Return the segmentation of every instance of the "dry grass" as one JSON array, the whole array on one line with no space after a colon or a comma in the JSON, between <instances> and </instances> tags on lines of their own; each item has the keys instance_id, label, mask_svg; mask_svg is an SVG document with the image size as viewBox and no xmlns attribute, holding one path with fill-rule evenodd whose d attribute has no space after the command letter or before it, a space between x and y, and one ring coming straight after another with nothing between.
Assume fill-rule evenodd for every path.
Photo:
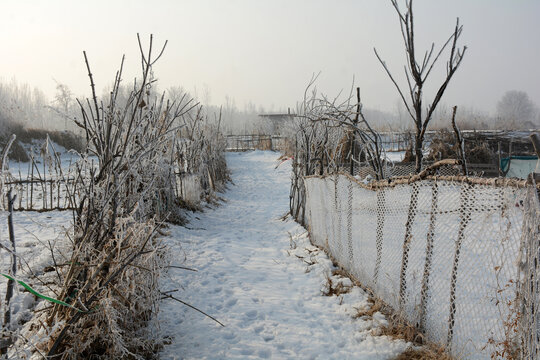
<instances>
[{"instance_id":1,"label":"dry grass","mask_svg":"<svg viewBox=\"0 0 540 360\"><path fill-rule=\"evenodd\" d=\"M328 276L327 277L327 283L325 284L325 288L322 292L324 296L339 296L350 292L352 288L352 285L344 285L342 281L335 283L332 279L332 277Z\"/></svg>"},{"instance_id":2,"label":"dry grass","mask_svg":"<svg viewBox=\"0 0 540 360\"><path fill-rule=\"evenodd\" d=\"M370 299L370 306L366 308L358 309L357 308L357 313L353 315L354 320L355 319L364 318L371 318L374 314L378 312L382 312L382 311L384 304L383 302L377 299L373 300L374 299Z\"/></svg>"},{"instance_id":3,"label":"dry grass","mask_svg":"<svg viewBox=\"0 0 540 360\"><path fill-rule=\"evenodd\" d=\"M335 284L331 277L327 275L327 282L323 295L327 296L340 295L350 292L353 286L360 286L366 293L370 294L368 301L370 305L366 307L358 308L356 313L351 316L355 319L370 319L378 312L384 315L388 322L388 325L383 325L373 332L373 336L386 336L398 340L402 340L412 344L407 350L394 359L397 360L434 360L438 359L443 360L457 360L457 358L450 356L446 351L446 347L440 344L436 344L427 340L417 327L409 323L382 300L374 296L372 291L361 284L349 273L341 268L337 267L331 271L333 276L338 276L350 279L353 285L351 286L344 286L342 282ZM335 260L330 256L333 262L335 267Z\"/></svg>"},{"instance_id":4,"label":"dry grass","mask_svg":"<svg viewBox=\"0 0 540 360\"><path fill-rule=\"evenodd\" d=\"M21 141L28 143L35 139L45 140L48 135L52 141L68 150L72 149L80 153L84 152L85 143L84 139L69 131L54 131L39 129L33 129L23 128L18 131L17 138Z\"/></svg>"},{"instance_id":5,"label":"dry grass","mask_svg":"<svg viewBox=\"0 0 540 360\"><path fill-rule=\"evenodd\" d=\"M387 336L392 338L406 341L416 345L425 345L426 341L424 335L418 331L418 329L413 325L408 323L401 319L396 315L391 315L385 314L388 320L389 320L389 324L381 327L380 335Z\"/></svg>"},{"instance_id":6,"label":"dry grass","mask_svg":"<svg viewBox=\"0 0 540 360\"><path fill-rule=\"evenodd\" d=\"M444 360L457 360L446 352L446 348L442 345L433 343L427 340L417 327L404 320L404 318L397 313L388 305L378 298L371 296L368 301L371 305L358 309L353 316L354 319L370 319L378 312L382 313L389 323L378 328L372 335L385 336L398 340L402 340L412 344L407 350L394 359L397 360L433 360L437 359ZM340 269L335 269L332 274L351 277L348 273ZM372 292L368 289L364 289L369 293ZM355 284L359 283L353 280Z\"/></svg>"},{"instance_id":7,"label":"dry grass","mask_svg":"<svg viewBox=\"0 0 540 360\"><path fill-rule=\"evenodd\" d=\"M397 357L396 360L404 360L408 359L421 360L433 360L437 359L444 360L454 360L456 359L448 354L445 346L428 341L423 333L415 326L406 321L401 315L395 312L388 306L382 305L380 310L386 317L388 321L388 325L383 325L377 335L386 336L398 340L402 340L412 344L408 349Z\"/></svg>"},{"instance_id":8,"label":"dry grass","mask_svg":"<svg viewBox=\"0 0 540 360\"><path fill-rule=\"evenodd\" d=\"M458 159L458 145L455 139L455 135L451 132L447 130L440 130L433 138L429 146L429 154L424 157L424 161L437 161L441 159ZM495 158L495 154L489 146L488 142L482 139L470 140L472 139L466 139L465 144L465 150L467 162L471 164L481 164L492 163ZM415 162L415 155L412 148L406 150L402 163Z\"/></svg>"},{"instance_id":9,"label":"dry grass","mask_svg":"<svg viewBox=\"0 0 540 360\"><path fill-rule=\"evenodd\" d=\"M455 360L445 352L444 348L436 349L421 347L423 348L410 348L408 349L393 360Z\"/></svg>"},{"instance_id":10,"label":"dry grass","mask_svg":"<svg viewBox=\"0 0 540 360\"><path fill-rule=\"evenodd\" d=\"M332 275L334 276L338 276L350 278L349 274L344 270L340 268L337 268L332 270ZM351 280L352 282L352 279Z\"/></svg>"}]
</instances>

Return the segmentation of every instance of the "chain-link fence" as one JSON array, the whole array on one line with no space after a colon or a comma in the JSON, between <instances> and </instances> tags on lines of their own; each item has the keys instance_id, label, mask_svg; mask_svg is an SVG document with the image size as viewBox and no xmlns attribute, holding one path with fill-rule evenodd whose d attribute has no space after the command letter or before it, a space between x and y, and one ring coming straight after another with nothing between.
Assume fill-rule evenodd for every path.
<instances>
[{"instance_id":1,"label":"chain-link fence","mask_svg":"<svg viewBox=\"0 0 540 360\"><path fill-rule=\"evenodd\" d=\"M310 231L312 242L328 251L339 264L411 323L417 326L431 341L446 345L450 353L460 358L484 359L514 356L537 359L540 354L539 275L539 205L536 186L525 181L439 176L429 176L424 179L397 179L372 182L367 185L346 174L303 177L292 194L291 207L294 214Z\"/></svg>"},{"instance_id":2,"label":"chain-link fence","mask_svg":"<svg viewBox=\"0 0 540 360\"><path fill-rule=\"evenodd\" d=\"M415 162L407 163L393 164L388 162L383 165L383 177L387 179L390 178L414 175L416 173L415 168ZM360 180L364 179L369 176L374 179L376 176L372 167L367 163L358 163L353 168L353 173L356 178ZM437 175L453 176L461 174L461 167L454 164L450 165L439 166L435 171ZM344 172L350 173L348 164L342 164L339 168ZM422 165L422 170L432 165L434 162L424 162Z\"/></svg>"}]
</instances>

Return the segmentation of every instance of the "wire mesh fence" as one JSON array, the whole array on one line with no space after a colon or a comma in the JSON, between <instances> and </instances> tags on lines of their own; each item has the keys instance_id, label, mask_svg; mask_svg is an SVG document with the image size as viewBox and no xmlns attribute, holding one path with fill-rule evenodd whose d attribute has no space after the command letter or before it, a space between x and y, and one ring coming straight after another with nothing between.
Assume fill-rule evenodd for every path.
<instances>
[{"instance_id":1,"label":"wire mesh fence","mask_svg":"<svg viewBox=\"0 0 540 360\"><path fill-rule=\"evenodd\" d=\"M415 163L405 163L393 164L388 162L383 165L383 174L384 178L390 178L414 175L416 173L415 168ZM372 167L367 163L359 163L352 167L353 173L356 178L361 180L367 177L375 178L375 173ZM461 175L461 168L455 165L444 165L436 169L437 175L450 176ZM339 167L345 172L350 173L349 168L350 168L349 164L343 164ZM434 162L424 162L422 165L422 170L432 165Z\"/></svg>"},{"instance_id":2,"label":"wire mesh fence","mask_svg":"<svg viewBox=\"0 0 540 360\"><path fill-rule=\"evenodd\" d=\"M442 176L429 176L424 179L401 179L364 184L346 173L324 176L309 176L302 178L292 195L291 204L300 209L294 215L309 228L313 243L324 248L346 270L411 323L424 332L429 340L446 345L450 353L460 358L487 359L519 354L523 358L536 358L540 355L539 276L539 206L536 186L518 181Z\"/></svg>"}]
</instances>

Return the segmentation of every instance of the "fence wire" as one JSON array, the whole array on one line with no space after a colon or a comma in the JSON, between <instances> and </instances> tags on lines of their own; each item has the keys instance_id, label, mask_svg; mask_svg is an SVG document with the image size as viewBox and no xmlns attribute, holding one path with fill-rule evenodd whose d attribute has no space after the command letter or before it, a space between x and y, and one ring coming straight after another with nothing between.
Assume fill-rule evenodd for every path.
<instances>
[{"instance_id":1,"label":"fence wire","mask_svg":"<svg viewBox=\"0 0 540 360\"><path fill-rule=\"evenodd\" d=\"M439 180L435 177L423 180L374 188L364 185L349 175L339 174L323 177L310 176L303 179L305 191L296 191L296 196L303 195L305 199L291 199L294 204L305 203L304 220L314 244L322 247L332 255L341 266L409 321L425 333L429 340L446 345L450 353L460 358L487 359L502 354L520 354L520 358L537 359L539 355L540 317L539 274L539 205L535 186L497 186L464 181Z\"/></svg>"}]
</instances>

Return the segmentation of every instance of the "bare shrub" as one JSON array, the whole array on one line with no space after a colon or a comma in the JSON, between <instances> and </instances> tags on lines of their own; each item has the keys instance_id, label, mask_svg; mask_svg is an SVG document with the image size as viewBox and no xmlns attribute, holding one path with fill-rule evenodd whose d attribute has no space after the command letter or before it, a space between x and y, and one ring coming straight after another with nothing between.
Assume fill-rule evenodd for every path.
<instances>
[{"instance_id":1,"label":"bare shrub","mask_svg":"<svg viewBox=\"0 0 540 360\"><path fill-rule=\"evenodd\" d=\"M26 143L44 137L43 165L60 160L53 146L49 154L49 140L68 148L78 147L81 158L64 175L61 169L55 178L70 179L70 186L65 188L73 216L73 229L67 233L72 246L69 262L51 267L47 272L57 271L58 280L52 305L42 307L29 326L30 332L41 334L31 350L47 358L69 359L90 358L116 358L147 359L155 357L162 341L156 338L156 315L162 295L158 286L160 274L168 267L169 259L160 238L165 221L181 222L184 204L178 190L178 181L182 173L197 174L208 199L223 186L229 175L224 157L225 143L218 126L213 125L203 116L202 108L187 96L169 100L155 93L152 67L164 51L166 43L156 57L153 51L153 36L146 52L138 38L142 61L142 76L134 82L132 90L126 94L126 88L121 86L124 58L116 76L112 90L106 99L98 99L88 59L84 53L92 92L92 98L79 101L81 116L75 123L82 129L83 140L68 132L53 132L17 127L17 132Z\"/></svg>"},{"instance_id":2,"label":"bare shrub","mask_svg":"<svg viewBox=\"0 0 540 360\"><path fill-rule=\"evenodd\" d=\"M415 159L414 150L410 148L405 151L405 153L402 162L407 163L411 162L415 162Z\"/></svg>"},{"instance_id":3,"label":"bare shrub","mask_svg":"<svg viewBox=\"0 0 540 360\"><path fill-rule=\"evenodd\" d=\"M419 348L412 348L414 347L408 349L396 357L395 360L453 360L453 358L445 352L444 347L436 348L438 347L433 347L427 348L423 347Z\"/></svg>"},{"instance_id":4,"label":"bare shrub","mask_svg":"<svg viewBox=\"0 0 540 360\"><path fill-rule=\"evenodd\" d=\"M468 162L473 163L491 163L495 156L494 152L489 147L488 143L475 141L476 142L468 143L471 145L467 146L467 141L466 144L466 154Z\"/></svg>"},{"instance_id":5,"label":"bare shrub","mask_svg":"<svg viewBox=\"0 0 540 360\"><path fill-rule=\"evenodd\" d=\"M286 159L291 157L294 156L295 152L295 144L294 140L290 137L286 136L279 140L281 141L280 151L283 155L283 159Z\"/></svg>"},{"instance_id":6,"label":"bare shrub","mask_svg":"<svg viewBox=\"0 0 540 360\"><path fill-rule=\"evenodd\" d=\"M351 93L345 99L331 98L318 93L314 85L317 77L313 77L306 89L302 103L298 106L296 127L294 133L296 147L295 156L295 163L303 168L302 175L324 174L338 171L341 167L345 167L353 174L355 166L364 160L373 170L378 179L384 178L384 171L382 142L380 136L371 126L364 115L359 88L351 89Z\"/></svg>"},{"instance_id":7,"label":"bare shrub","mask_svg":"<svg viewBox=\"0 0 540 360\"><path fill-rule=\"evenodd\" d=\"M166 265L162 245L157 235L161 223L175 210L175 168L173 148L174 138L181 125L179 120L194 107L188 102L168 102L163 98L151 98L150 91L153 82L151 68L164 51L166 43L157 56L153 57L153 37L146 54L139 39L143 68L142 78L133 90L124 106L119 106L116 101L121 81L123 62L118 72L107 105L99 105L95 92L95 87L88 60L85 55L93 96L85 102L79 102L83 119L76 123L84 130L87 146L83 159L77 164L77 195L73 197L76 204L73 252L69 268L64 275L61 298L75 308L58 305L48 312L47 326L57 329L45 349L49 356L57 356L62 359L87 358L149 358L157 344L151 333L153 315L157 312L159 299L158 278L162 268ZM97 157L98 167L93 167L89 155Z\"/></svg>"},{"instance_id":8,"label":"bare shrub","mask_svg":"<svg viewBox=\"0 0 540 360\"><path fill-rule=\"evenodd\" d=\"M175 160L178 165L178 169L180 176L187 176L193 174L198 175L200 179L202 188L208 197L213 191L221 190L225 182L229 179L229 175L224 154L226 147L226 141L220 131L220 119L217 126L213 126L204 115L201 106L197 106L189 111L184 118L184 122L185 126L177 131L177 138L175 138ZM178 197L181 198L181 194L177 193Z\"/></svg>"}]
</instances>

